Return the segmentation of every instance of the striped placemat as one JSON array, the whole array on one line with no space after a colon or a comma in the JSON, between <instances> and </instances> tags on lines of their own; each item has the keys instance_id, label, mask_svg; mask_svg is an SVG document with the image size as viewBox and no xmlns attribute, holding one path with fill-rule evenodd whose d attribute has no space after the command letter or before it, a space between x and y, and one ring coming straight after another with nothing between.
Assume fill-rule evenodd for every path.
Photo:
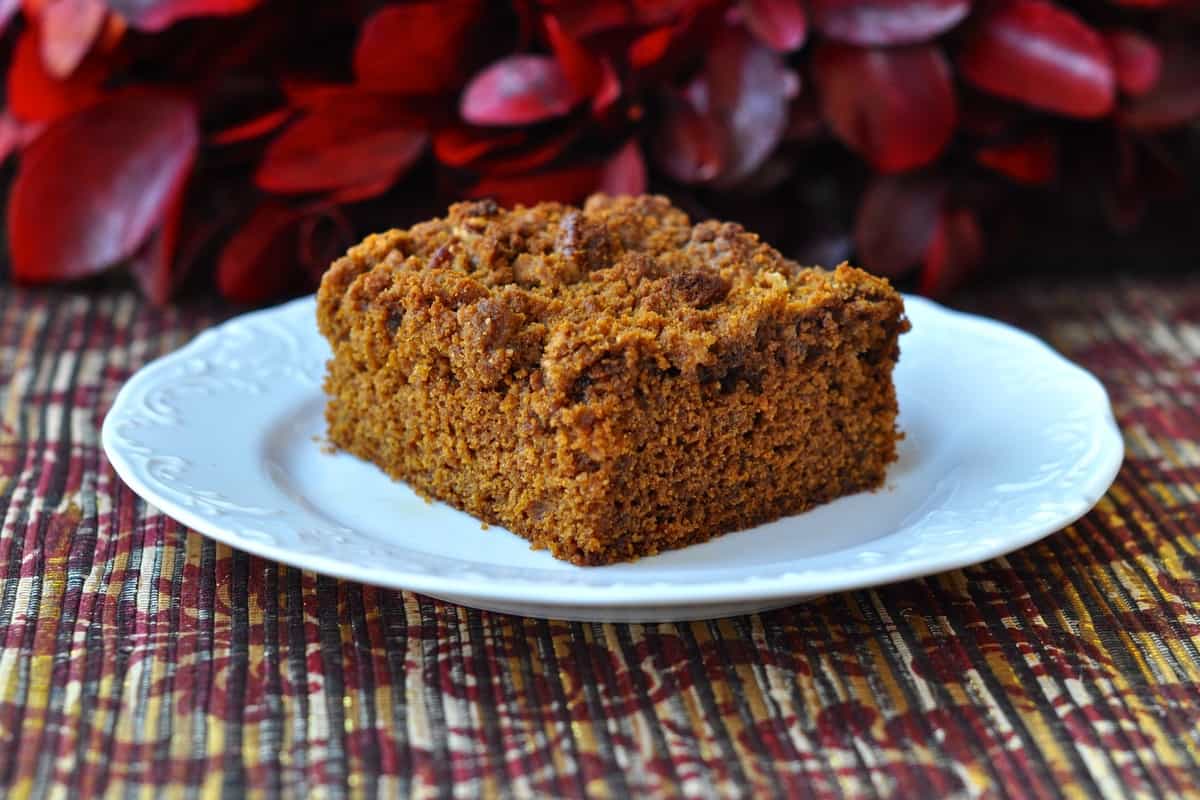
<instances>
[{"instance_id":1,"label":"striped placemat","mask_svg":"<svg viewBox=\"0 0 1200 800\"><path fill-rule=\"evenodd\" d=\"M1097 374L1108 386L1127 441L1127 461L1109 495L1077 525L1012 555L970 568L870 591L833 595L762 615L681 624L595 625L525 619L464 609L417 596L315 576L215 545L147 506L120 483L98 447L99 425L122 381L149 359L171 350L227 313L212 305L155 312L129 293L74 294L0 288L0 794L75 796L374 796L769 796L1200 796L1200 278L1129 279L1080 284L1046 280L960 298L961 305L1018 322Z\"/></svg>"}]
</instances>

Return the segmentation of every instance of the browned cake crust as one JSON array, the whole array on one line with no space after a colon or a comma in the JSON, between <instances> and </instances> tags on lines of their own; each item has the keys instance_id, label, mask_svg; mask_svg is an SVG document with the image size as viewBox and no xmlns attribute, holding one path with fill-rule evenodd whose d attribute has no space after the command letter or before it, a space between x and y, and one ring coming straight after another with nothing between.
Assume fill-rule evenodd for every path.
<instances>
[{"instance_id":1,"label":"browned cake crust","mask_svg":"<svg viewBox=\"0 0 1200 800\"><path fill-rule=\"evenodd\" d=\"M318 325L333 347L325 388L330 398L326 412L332 444L373 462L420 493L452 504L577 564L602 564L649 555L799 512L841 495L882 485L887 464L896 458L896 398L891 375L906 322L901 298L885 281L844 265L833 271L801 268L734 223L705 222L695 225L663 197L591 197L582 209L548 203L506 211L487 201L453 205L447 217L369 237L332 265L318 292Z\"/></svg>"}]
</instances>

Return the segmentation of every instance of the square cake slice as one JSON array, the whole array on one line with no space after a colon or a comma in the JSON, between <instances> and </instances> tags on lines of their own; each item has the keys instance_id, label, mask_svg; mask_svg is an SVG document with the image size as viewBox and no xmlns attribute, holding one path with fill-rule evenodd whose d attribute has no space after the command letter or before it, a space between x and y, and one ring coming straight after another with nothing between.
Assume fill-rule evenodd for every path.
<instances>
[{"instance_id":1,"label":"square cake slice","mask_svg":"<svg viewBox=\"0 0 1200 800\"><path fill-rule=\"evenodd\" d=\"M329 268L318 293L318 326L333 347L326 383L328 435L333 444L374 463L412 488L521 535L554 555L583 566L644 557L796 513L845 494L880 487L897 452L897 403L892 377L900 334L908 328L901 297L885 281L844 265L831 271L799 267L735 223L696 223L662 197L612 198L595 195L581 208L548 203L505 210L488 201L454 204L447 217L369 237Z\"/></svg>"}]
</instances>

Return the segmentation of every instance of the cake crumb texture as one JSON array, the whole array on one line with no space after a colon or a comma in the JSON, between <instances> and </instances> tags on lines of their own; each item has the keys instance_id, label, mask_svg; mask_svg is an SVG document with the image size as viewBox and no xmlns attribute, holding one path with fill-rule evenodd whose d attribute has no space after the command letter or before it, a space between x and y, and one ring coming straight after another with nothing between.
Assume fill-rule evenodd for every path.
<instances>
[{"instance_id":1,"label":"cake crumb texture","mask_svg":"<svg viewBox=\"0 0 1200 800\"><path fill-rule=\"evenodd\" d=\"M505 210L490 201L458 203L442 218L368 237L329 268L318 292L318 324L334 350L325 382L329 439L333 444L373 463L418 491L508 529L576 564L603 564L650 555L796 513L845 494L879 487L897 451L896 398L892 377L900 334L908 328L901 297L886 281L843 264L832 271L801 267L736 224L708 221L695 224L663 197L612 198L597 194L581 208L551 203Z\"/></svg>"}]
</instances>

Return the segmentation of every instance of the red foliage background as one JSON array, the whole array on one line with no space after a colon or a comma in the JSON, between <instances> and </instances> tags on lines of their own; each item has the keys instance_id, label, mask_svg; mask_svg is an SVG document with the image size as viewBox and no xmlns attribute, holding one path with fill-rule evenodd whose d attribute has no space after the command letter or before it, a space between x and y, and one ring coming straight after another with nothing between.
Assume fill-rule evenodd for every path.
<instances>
[{"instance_id":1,"label":"red foliage background","mask_svg":"<svg viewBox=\"0 0 1200 800\"><path fill-rule=\"evenodd\" d=\"M578 199L591 192L667 191L696 215L736 217L803 262L832 263L852 254L867 268L898 278L913 274L919 290L937 294L958 283L1005 240L1023 209L1091 203L1115 230L1130 231L1144 218L1151 198L1194 182L1179 151L1193 145L1200 111L1200 0L559 0L288 3L268 0L0 0L8 88L0 124L0 158L16 157L8 194L7 225L12 277L24 282L67 282L125 264L152 301L168 302L199 265L214 264L216 285L231 300L253 304L312 287L329 261L362 233L436 214L453 198L492 195L505 204Z\"/></svg>"}]
</instances>

